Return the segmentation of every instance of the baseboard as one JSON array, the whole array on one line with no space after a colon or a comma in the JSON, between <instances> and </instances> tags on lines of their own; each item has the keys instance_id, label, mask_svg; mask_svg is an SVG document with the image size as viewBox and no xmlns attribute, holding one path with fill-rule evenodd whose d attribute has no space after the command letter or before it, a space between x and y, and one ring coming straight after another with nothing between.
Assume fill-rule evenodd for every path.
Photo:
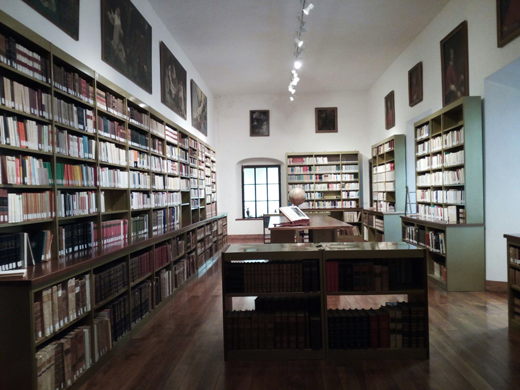
<instances>
[{"instance_id":1,"label":"baseboard","mask_svg":"<svg viewBox=\"0 0 520 390\"><path fill-rule=\"evenodd\" d=\"M236 243L263 243L264 241L264 235L262 234L250 234L248 235L228 235L228 242L229 244Z\"/></svg>"},{"instance_id":2,"label":"baseboard","mask_svg":"<svg viewBox=\"0 0 520 390\"><path fill-rule=\"evenodd\" d=\"M492 292L507 293L508 291L508 284L507 282L493 281L486 281L486 288L485 286L486 291Z\"/></svg>"}]
</instances>

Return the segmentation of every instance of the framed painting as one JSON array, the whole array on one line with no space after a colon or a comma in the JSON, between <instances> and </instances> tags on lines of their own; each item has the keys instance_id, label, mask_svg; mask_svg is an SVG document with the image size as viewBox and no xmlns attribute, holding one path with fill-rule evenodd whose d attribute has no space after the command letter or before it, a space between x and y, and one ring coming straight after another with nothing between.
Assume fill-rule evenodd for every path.
<instances>
[{"instance_id":1,"label":"framed painting","mask_svg":"<svg viewBox=\"0 0 520 390\"><path fill-rule=\"evenodd\" d=\"M80 0L22 0L27 4L58 27L77 41L79 38L79 6Z\"/></svg>"},{"instance_id":2,"label":"framed painting","mask_svg":"<svg viewBox=\"0 0 520 390\"><path fill-rule=\"evenodd\" d=\"M149 93L152 93L152 54L151 50L152 40L152 28L130 0L101 0L101 22L102 60L108 64Z\"/></svg>"},{"instance_id":3,"label":"framed painting","mask_svg":"<svg viewBox=\"0 0 520 390\"><path fill-rule=\"evenodd\" d=\"M387 95L386 95L384 99L385 103L385 129L388 130L394 127L395 125L395 96L394 91L392 91Z\"/></svg>"},{"instance_id":4,"label":"framed painting","mask_svg":"<svg viewBox=\"0 0 520 390\"><path fill-rule=\"evenodd\" d=\"M253 137L269 136L270 134L269 130L270 125L269 120L269 110L250 110L250 136Z\"/></svg>"},{"instance_id":5,"label":"framed painting","mask_svg":"<svg viewBox=\"0 0 520 390\"><path fill-rule=\"evenodd\" d=\"M497 0L497 35L498 47L503 47L520 35L520 0Z\"/></svg>"},{"instance_id":6,"label":"framed painting","mask_svg":"<svg viewBox=\"0 0 520 390\"><path fill-rule=\"evenodd\" d=\"M469 96L469 78L468 55L467 21L465 21L459 25L447 36L440 42L441 52L442 86L442 90L443 106L446 106L464 96Z\"/></svg>"},{"instance_id":7,"label":"framed painting","mask_svg":"<svg viewBox=\"0 0 520 390\"><path fill-rule=\"evenodd\" d=\"M184 119L186 119L187 96L187 72L163 42L160 42L160 59L161 65L160 69L161 77L161 101L164 104L178 115Z\"/></svg>"},{"instance_id":8,"label":"framed painting","mask_svg":"<svg viewBox=\"0 0 520 390\"><path fill-rule=\"evenodd\" d=\"M333 133L338 132L338 118L337 107L325 107L321 108L315 108L315 129L316 133Z\"/></svg>"},{"instance_id":9,"label":"framed painting","mask_svg":"<svg viewBox=\"0 0 520 390\"><path fill-rule=\"evenodd\" d=\"M420 62L413 67L413 68L409 70L408 75L408 84L409 106L411 107L415 106L423 100L423 79L422 62Z\"/></svg>"},{"instance_id":10,"label":"framed painting","mask_svg":"<svg viewBox=\"0 0 520 390\"><path fill-rule=\"evenodd\" d=\"M191 80L191 104L192 122L192 126L206 136L208 132L207 125L207 98L205 95L192 78Z\"/></svg>"}]
</instances>

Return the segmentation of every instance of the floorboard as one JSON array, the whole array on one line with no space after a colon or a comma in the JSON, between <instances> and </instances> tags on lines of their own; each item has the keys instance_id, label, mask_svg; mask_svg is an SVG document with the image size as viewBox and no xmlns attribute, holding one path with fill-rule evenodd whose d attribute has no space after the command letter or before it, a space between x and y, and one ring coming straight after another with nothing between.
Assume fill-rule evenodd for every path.
<instances>
[{"instance_id":1,"label":"floorboard","mask_svg":"<svg viewBox=\"0 0 520 390\"><path fill-rule=\"evenodd\" d=\"M434 389L444 390L487 389L517 389L520 382L520 331L507 328L507 295L494 292L464 293L447 293L430 285L429 292L430 342L431 358L426 360L275 362L223 362L222 310L220 263L218 260L207 272L184 289L124 347L83 386L81 390L103 390L107 389L130 390L201 390L212 389L239 390L288 389L331 390L341 389L354 390L411 390ZM329 297L328 302L330 308L377 307L389 300L403 300L404 296L362 297ZM254 309L253 299L242 299L235 305L236 309Z\"/></svg>"}]
</instances>

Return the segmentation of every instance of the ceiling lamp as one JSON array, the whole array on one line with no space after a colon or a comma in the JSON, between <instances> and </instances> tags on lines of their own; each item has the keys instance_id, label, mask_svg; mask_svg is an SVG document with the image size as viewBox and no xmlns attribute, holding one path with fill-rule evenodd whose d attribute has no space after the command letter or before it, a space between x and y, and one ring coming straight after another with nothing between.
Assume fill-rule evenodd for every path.
<instances>
[{"instance_id":1,"label":"ceiling lamp","mask_svg":"<svg viewBox=\"0 0 520 390\"><path fill-rule=\"evenodd\" d=\"M309 15L310 9L311 11L314 7L314 6L311 2L308 6L303 9L303 13L306 15Z\"/></svg>"}]
</instances>

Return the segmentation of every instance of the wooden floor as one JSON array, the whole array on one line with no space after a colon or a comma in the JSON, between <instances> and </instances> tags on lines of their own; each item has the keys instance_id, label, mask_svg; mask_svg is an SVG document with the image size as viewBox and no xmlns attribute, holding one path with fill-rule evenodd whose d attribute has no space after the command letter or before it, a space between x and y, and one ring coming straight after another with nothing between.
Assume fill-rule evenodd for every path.
<instances>
[{"instance_id":1,"label":"wooden floor","mask_svg":"<svg viewBox=\"0 0 520 390\"><path fill-rule=\"evenodd\" d=\"M126 346L119 351L82 389L152 390L169 389L235 389L239 390L310 389L443 389L520 389L520 331L507 329L506 295L498 293L446 293L430 287L430 320L431 360L357 361L333 362L328 361L298 362L223 362L222 310L220 270L220 260L205 274L186 288L171 302ZM336 301L335 304L369 307L382 303L358 296L357 301ZM245 300L244 307L250 306L252 302Z\"/></svg>"}]
</instances>

